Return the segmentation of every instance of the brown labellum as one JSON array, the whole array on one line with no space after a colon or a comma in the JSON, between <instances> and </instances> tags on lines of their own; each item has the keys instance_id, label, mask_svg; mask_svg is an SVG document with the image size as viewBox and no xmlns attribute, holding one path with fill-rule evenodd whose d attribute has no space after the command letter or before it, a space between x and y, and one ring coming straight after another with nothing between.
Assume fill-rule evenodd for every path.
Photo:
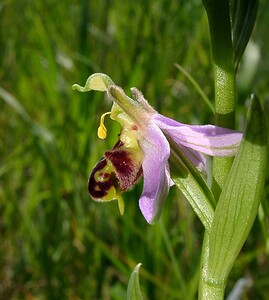
<instances>
[{"instance_id":1,"label":"brown labellum","mask_svg":"<svg viewBox=\"0 0 269 300\"><path fill-rule=\"evenodd\" d=\"M103 157L96 165L93 169L88 182L88 191L92 198L101 200L107 196L112 186L121 191L126 191L138 181L142 174L141 158L139 159L135 152L128 148L124 146L124 143L119 139L113 148L113 149L105 152Z\"/></svg>"}]
</instances>

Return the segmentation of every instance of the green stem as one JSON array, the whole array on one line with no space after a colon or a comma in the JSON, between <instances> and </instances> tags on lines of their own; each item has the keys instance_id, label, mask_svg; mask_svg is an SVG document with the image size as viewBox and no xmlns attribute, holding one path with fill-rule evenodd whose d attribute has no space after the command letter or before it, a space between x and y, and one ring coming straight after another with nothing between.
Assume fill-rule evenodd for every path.
<instances>
[{"instance_id":1,"label":"green stem","mask_svg":"<svg viewBox=\"0 0 269 300\"><path fill-rule=\"evenodd\" d=\"M235 117L235 79L234 70L231 70L228 68L225 69L214 61L215 87L215 101L216 121L216 125L223 127L234 129ZM212 185L212 190L216 200L218 199L232 164L234 158L220 158L214 157L213 162L213 167L212 172L213 176Z\"/></svg>"},{"instance_id":2,"label":"green stem","mask_svg":"<svg viewBox=\"0 0 269 300\"><path fill-rule=\"evenodd\" d=\"M201 300L220 300L224 299L224 294L226 285L225 282L218 281L211 278L211 274L208 272L208 268L209 246L209 236L208 231L205 231L201 260L201 264L200 269L201 269L199 286L199 295L198 299Z\"/></svg>"},{"instance_id":3,"label":"green stem","mask_svg":"<svg viewBox=\"0 0 269 300\"><path fill-rule=\"evenodd\" d=\"M220 300L224 299L225 284L219 285L221 284L213 284L209 282L203 282L202 288L200 291L200 295L199 300Z\"/></svg>"},{"instance_id":4,"label":"green stem","mask_svg":"<svg viewBox=\"0 0 269 300\"><path fill-rule=\"evenodd\" d=\"M215 85L215 108L216 118L215 123L218 126L234 129L235 125L235 73L232 41L231 34L231 30L229 6L229 0L202 0L207 13L211 40L211 46ZM226 285L220 278L216 278L208 271L209 255L209 231L205 232L201 261L201 270L199 288L199 300L209 299L220 300L224 298L224 293ZM233 159L229 158L213 158L213 170L212 191L217 201L220 194L232 164Z\"/></svg>"},{"instance_id":5,"label":"green stem","mask_svg":"<svg viewBox=\"0 0 269 300\"><path fill-rule=\"evenodd\" d=\"M229 7L229 0L203 0L207 13L210 31L211 41L211 46L215 83L215 101L216 125L233 129L235 125L235 73L232 41L231 36L231 31ZM218 198L229 171L232 164L232 159L228 158L214 158L213 163L213 175L212 190L217 200Z\"/></svg>"}]
</instances>

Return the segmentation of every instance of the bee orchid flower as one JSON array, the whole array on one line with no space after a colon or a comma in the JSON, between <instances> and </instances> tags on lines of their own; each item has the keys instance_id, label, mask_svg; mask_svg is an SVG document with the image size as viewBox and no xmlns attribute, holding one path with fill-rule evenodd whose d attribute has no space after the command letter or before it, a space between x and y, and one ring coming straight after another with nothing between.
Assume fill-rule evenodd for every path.
<instances>
[{"instance_id":1,"label":"bee orchid flower","mask_svg":"<svg viewBox=\"0 0 269 300\"><path fill-rule=\"evenodd\" d=\"M121 126L121 131L118 137L118 141L112 149L105 152L103 156L93 169L88 181L88 190L91 197L97 201L103 201L118 200L119 209L122 215L124 211L124 202L121 193L131 188L143 175L144 181L142 194L139 200L139 207L147 222L152 224L157 221L160 216L166 197L173 182L170 176L168 159L170 155L170 147L167 137L171 138L175 143L201 172L206 169L206 160L204 154L214 156L234 156L242 139L242 133L237 131L210 125L189 125L181 123L160 114L146 101L141 92L135 88L131 88L133 99L126 95L122 89L118 86L105 74L95 73L88 78L84 87L75 84L72 88L82 92L93 90L106 92L108 96L113 102L111 111L102 115L98 132L99 138L106 138L106 129L104 123L104 118L108 113L112 119L118 121Z\"/></svg>"}]
</instances>

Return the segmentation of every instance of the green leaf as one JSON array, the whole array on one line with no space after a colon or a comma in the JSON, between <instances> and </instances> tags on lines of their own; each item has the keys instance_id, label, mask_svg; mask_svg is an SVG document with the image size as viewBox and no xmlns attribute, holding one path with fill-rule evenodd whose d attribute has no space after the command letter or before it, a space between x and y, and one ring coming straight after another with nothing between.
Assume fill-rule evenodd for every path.
<instances>
[{"instance_id":1,"label":"green leaf","mask_svg":"<svg viewBox=\"0 0 269 300\"><path fill-rule=\"evenodd\" d=\"M139 280L139 269L141 265L141 263L139 263L135 268L133 271L129 280L127 291L127 300L142 300L142 294L140 289Z\"/></svg>"},{"instance_id":2,"label":"green leaf","mask_svg":"<svg viewBox=\"0 0 269 300\"><path fill-rule=\"evenodd\" d=\"M259 101L255 96L253 96L246 123L245 130L238 154L235 159L216 208L213 221L209 235L208 276L210 276L212 282L225 282L232 267L249 233L257 214L264 188L268 155L267 150L267 134L265 117Z\"/></svg>"},{"instance_id":3,"label":"green leaf","mask_svg":"<svg viewBox=\"0 0 269 300\"><path fill-rule=\"evenodd\" d=\"M235 68L237 69L239 63L241 59L246 47L248 43L253 29L257 15L258 10L259 0L231 0L232 13L231 11L232 20L233 42L234 52Z\"/></svg>"}]
</instances>

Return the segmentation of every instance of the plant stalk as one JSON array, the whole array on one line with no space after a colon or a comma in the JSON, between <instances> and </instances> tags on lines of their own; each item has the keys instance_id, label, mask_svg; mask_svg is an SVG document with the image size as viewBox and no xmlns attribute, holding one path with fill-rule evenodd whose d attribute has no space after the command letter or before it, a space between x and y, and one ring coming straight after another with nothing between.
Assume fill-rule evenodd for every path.
<instances>
[{"instance_id":1,"label":"plant stalk","mask_svg":"<svg viewBox=\"0 0 269 300\"><path fill-rule=\"evenodd\" d=\"M214 76L215 98L215 124L222 127L234 129L235 125L235 72L231 31L229 4L229 0L202 0L205 7L208 19L211 41L211 47ZM205 232L201 261L201 271L199 287L199 299L202 300L220 300L224 298L224 292L227 283L212 277L208 270L209 244L209 237L210 231ZM232 158L213 158L212 181L212 191L217 201L231 167L233 160Z\"/></svg>"},{"instance_id":2,"label":"plant stalk","mask_svg":"<svg viewBox=\"0 0 269 300\"><path fill-rule=\"evenodd\" d=\"M232 41L231 34L231 30L229 6L229 0L204 0L203 2L207 13L211 39L211 48L213 64L215 87L215 123L219 126L234 129L235 125L235 73ZM213 158L213 173L212 190L216 198L218 198L232 164L233 159L229 158Z\"/></svg>"}]
</instances>

